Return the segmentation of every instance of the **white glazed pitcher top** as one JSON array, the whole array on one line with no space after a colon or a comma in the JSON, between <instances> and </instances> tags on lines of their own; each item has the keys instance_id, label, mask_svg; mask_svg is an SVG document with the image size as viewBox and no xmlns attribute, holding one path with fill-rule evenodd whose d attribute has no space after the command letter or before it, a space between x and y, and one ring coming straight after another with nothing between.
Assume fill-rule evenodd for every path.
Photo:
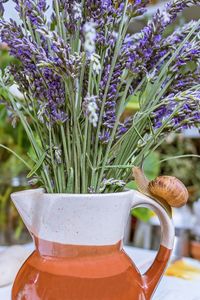
<instances>
[{"instance_id":1,"label":"white glazed pitcher top","mask_svg":"<svg viewBox=\"0 0 200 300\"><path fill-rule=\"evenodd\" d=\"M123 239L124 231L132 203L133 196L133 192L131 191L113 194L86 194L88 195L80 194L47 194L41 189L36 190L30 190L12 194L13 201L29 231L35 236L41 239L51 241L58 243L76 245L111 245L116 243Z\"/></svg>"},{"instance_id":2,"label":"white glazed pitcher top","mask_svg":"<svg viewBox=\"0 0 200 300\"><path fill-rule=\"evenodd\" d=\"M136 191L131 190L119 193L101 194L48 194L44 193L43 189L37 189L14 193L11 196L13 201L29 231L36 237L40 239L57 243L72 245L94 245L98 246L105 245L112 245L116 244L123 239L125 229L131 208L141 206L149 207L157 213L161 221L163 235L162 244L168 248L172 247L174 230L171 221L162 207L153 200Z\"/></svg>"}]
</instances>

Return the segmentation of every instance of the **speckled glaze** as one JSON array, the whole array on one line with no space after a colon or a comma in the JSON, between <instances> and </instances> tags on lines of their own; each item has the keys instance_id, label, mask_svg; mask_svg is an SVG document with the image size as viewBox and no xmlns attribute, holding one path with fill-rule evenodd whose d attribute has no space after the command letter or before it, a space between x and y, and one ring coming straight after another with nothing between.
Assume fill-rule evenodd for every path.
<instances>
[{"instance_id":1,"label":"speckled glaze","mask_svg":"<svg viewBox=\"0 0 200 300\"><path fill-rule=\"evenodd\" d=\"M122 193L94 195L45 194L42 189L38 189L12 194L12 198L34 240L36 249L22 267L17 276L12 291L12 300L143 300L147 300L151 298L163 274L170 256L174 238L174 229L171 220L164 209L153 200L136 191L127 191ZM150 208L156 212L161 222L162 236L160 250L151 268L142 276L134 264L124 251L122 242L127 221L131 208L140 206Z\"/></svg>"}]
</instances>

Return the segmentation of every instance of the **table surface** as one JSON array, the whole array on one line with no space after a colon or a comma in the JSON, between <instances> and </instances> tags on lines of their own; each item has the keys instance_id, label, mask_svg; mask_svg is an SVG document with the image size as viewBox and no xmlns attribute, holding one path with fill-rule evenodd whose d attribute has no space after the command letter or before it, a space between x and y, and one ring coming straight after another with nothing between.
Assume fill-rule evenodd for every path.
<instances>
[{"instance_id":1,"label":"table surface","mask_svg":"<svg viewBox=\"0 0 200 300\"><path fill-rule=\"evenodd\" d=\"M164 276L152 300L200 300L200 278L197 280L187 280L179 279L174 277L170 277ZM131 247L125 247L125 249L128 254L133 260L141 271L145 271L146 268L150 265L154 258L156 254L154 251L139 249ZM8 287L0 288L0 300L11 300L11 286L6 286Z\"/></svg>"}]
</instances>

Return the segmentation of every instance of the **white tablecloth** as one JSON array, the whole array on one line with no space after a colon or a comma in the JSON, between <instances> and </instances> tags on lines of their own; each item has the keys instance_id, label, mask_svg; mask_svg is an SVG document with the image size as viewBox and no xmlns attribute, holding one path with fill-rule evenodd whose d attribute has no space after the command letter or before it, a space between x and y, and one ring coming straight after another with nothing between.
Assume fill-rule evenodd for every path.
<instances>
[{"instance_id":1,"label":"white tablecloth","mask_svg":"<svg viewBox=\"0 0 200 300\"><path fill-rule=\"evenodd\" d=\"M172 277L168 277L164 276L152 300L200 300L200 280L194 280L188 281ZM143 271L150 265L153 260L155 256L155 251L149 251L141 249L137 249L132 247L126 247L125 250L134 261L141 271ZM0 300L11 300L11 286L6 286L8 287L0 288Z\"/></svg>"}]
</instances>

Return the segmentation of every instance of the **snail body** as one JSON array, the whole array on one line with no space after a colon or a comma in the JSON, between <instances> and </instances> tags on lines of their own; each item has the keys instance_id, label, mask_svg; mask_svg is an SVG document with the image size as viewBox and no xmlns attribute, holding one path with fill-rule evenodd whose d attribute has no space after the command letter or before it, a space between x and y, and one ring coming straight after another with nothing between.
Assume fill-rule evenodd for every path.
<instances>
[{"instance_id":1,"label":"snail body","mask_svg":"<svg viewBox=\"0 0 200 300\"><path fill-rule=\"evenodd\" d=\"M184 206L187 202L189 197L187 189L181 181L175 177L171 176L160 176L153 180L154 181L149 181L144 174L144 172L139 168L134 166L133 170L133 174L137 185L139 190L143 193L160 201L166 203L172 207L180 207Z\"/></svg>"}]
</instances>

